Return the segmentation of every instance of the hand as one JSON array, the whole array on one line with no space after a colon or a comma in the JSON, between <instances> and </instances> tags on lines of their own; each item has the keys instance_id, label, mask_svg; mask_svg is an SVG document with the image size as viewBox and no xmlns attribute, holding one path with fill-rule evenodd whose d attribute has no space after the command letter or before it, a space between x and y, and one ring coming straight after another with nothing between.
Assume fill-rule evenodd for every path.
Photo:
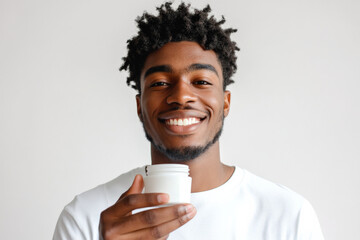
<instances>
[{"instance_id":1,"label":"hand","mask_svg":"<svg viewBox=\"0 0 360 240\"><path fill-rule=\"evenodd\" d=\"M186 223L194 217L196 213L196 209L190 204L180 204L168 207L163 207L140 212L136 214L132 214L132 211L140 208L156 206L167 203L170 200L168 194L162 193L151 193L143 194L141 193L144 186L142 175L136 175L132 185L126 192L122 194L118 201L112 206L102 212L100 219L100 233L104 240L121 239L166 239L170 233Z\"/></svg>"}]
</instances>

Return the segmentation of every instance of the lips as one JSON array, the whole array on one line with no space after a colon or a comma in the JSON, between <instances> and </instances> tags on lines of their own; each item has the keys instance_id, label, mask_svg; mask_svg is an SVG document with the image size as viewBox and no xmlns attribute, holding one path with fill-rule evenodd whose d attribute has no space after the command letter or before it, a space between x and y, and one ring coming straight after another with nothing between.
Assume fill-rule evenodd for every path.
<instances>
[{"instance_id":1,"label":"lips","mask_svg":"<svg viewBox=\"0 0 360 240\"><path fill-rule=\"evenodd\" d=\"M182 135L189 134L193 133L200 125L204 119L208 116L204 113L199 111L193 110L177 110L175 111L171 111L163 113L159 115L159 121L165 124L167 130L172 134L178 134Z\"/></svg>"}]
</instances>

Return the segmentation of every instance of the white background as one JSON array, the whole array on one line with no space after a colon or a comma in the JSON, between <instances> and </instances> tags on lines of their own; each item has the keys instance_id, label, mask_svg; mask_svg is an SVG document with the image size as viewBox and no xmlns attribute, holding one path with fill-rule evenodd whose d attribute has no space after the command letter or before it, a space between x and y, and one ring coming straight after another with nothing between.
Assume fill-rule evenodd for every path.
<instances>
[{"instance_id":1,"label":"white background","mask_svg":"<svg viewBox=\"0 0 360 240\"><path fill-rule=\"evenodd\" d=\"M0 0L0 7L0 213L0 225L1 239L51 239L57 219L63 207L77 194L109 180L134 167L150 163L149 148L136 114L135 91L125 85L126 73L119 73L118 69L126 52L126 41L136 33L134 19L145 10L152 12L163 1L129 1L111 0L101 1L69 0L65 1L43 0ZM223 14L227 20L226 26L239 29L233 37L242 50L238 55L238 72L234 77L237 82L230 87L232 94L232 107L221 140L222 159L225 163L237 165L272 181L288 186L307 198L317 211L326 240L360 239L359 217L360 213L359 166L360 110L360 2L355 0L292 0L212 1L211 5L217 18ZM205 7L205 1L196 1L195 7Z\"/></svg>"}]
</instances>

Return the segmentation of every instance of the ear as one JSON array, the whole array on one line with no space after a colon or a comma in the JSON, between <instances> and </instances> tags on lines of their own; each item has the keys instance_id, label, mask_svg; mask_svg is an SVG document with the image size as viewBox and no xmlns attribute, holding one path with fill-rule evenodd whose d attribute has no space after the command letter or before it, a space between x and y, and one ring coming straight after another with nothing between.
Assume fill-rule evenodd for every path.
<instances>
[{"instance_id":1,"label":"ear","mask_svg":"<svg viewBox=\"0 0 360 240\"><path fill-rule=\"evenodd\" d=\"M224 117L228 117L227 116L229 113L230 109L231 93L230 91L226 90L224 93Z\"/></svg>"},{"instance_id":2,"label":"ear","mask_svg":"<svg viewBox=\"0 0 360 240\"><path fill-rule=\"evenodd\" d=\"M141 98L140 94L137 94L136 96L137 112L139 118L141 122L143 121L142 117L141 108L141 101L140 97Z\"/></svg>"}]
</instances>

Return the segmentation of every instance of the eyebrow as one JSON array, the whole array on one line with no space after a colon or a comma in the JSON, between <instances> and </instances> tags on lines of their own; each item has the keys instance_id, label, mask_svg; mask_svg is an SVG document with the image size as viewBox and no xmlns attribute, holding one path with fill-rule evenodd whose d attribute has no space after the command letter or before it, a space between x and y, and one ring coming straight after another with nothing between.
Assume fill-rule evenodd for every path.
<instances>
[{"instance_id":1,"label":"eyebrow","mask_svg":"<svg viewBox=\"0 0 360 240\"><path fill-rule=\"evenodd\" d=\"M205 64L195 63L197 64L193 64L189 66L187 70L190 71L203 70L201 69L209 70L213 72L218 76L219 76L218 73L214 67L215 66L213 66L209 64Z\"/></svg>"},{"instance_id":2,"label":"eyebrow","mask_svg":"<svg viewBox=\"0 0 360 240\"><path fill-rule=\"evenodd\" d=\"M173 71L173 70L170 65L158 65L160 66L155 66L151 67L145 72L144 77L145 78L149 75L157 72L161 72L172 73ZM196 63L191 65L185 70L189 72L199 70L206 69L204 70L209 70L213 72L218 76L219 76L218 73L214 67L215 66L213 66L209 64L204 64Z\"/></svg>"},{"instance_id":3,"label":"eyebrow","mask_svg":"<svg viewBox=\"0 0 360 240\"><path fill-rule=\"evenodd\" d=\"M145 78L149 75L153 73L160 72L165 72L170 73L172 72L172 68L168 65L158 65L160 66L155 66L150 68L145 72L144 77Z\"/></svg>"}]
</instances>

